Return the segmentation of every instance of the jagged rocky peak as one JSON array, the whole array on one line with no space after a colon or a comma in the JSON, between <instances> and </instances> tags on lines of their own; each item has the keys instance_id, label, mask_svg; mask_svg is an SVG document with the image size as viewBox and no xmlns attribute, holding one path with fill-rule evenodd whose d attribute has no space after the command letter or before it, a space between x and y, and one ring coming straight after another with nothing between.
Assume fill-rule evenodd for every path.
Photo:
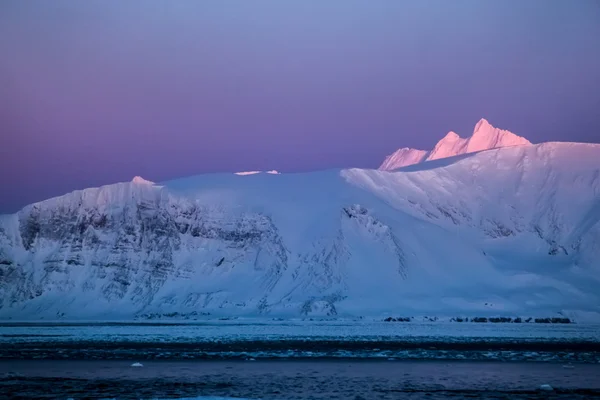
<instances>
[{"instance_id":1,"label":"jagged rocky peak","mask_svg":"<svg viewBox=\"0 0 600 400\"><path fill-rule=\"evenodd\" d=\"M445 137L438 142L434 148L428 155L425 160L432 160L454 156L455 155L464 153L465 148L467 144L467 140L460 137L456 132L450 131Z\"/></svg>"},{"instance_id":2,"label":"jagged rocky peak","mask_svg":"<svg viewBox=\"0 0 600 400\"><path fill-rule=\"evenodd\" d=\"M476 125L472 135L469 139L469 142L467 152L472 152L490 149L493 148L514 146L521 145L531 145L530 141L509 131L496 128L489 123L486 119L482 118Z\"/></svg>"},{"instance_id":3,"label":"jagged rocky peak","mask_svg":"<svg viewBox=\"0 0 600 400\"><path fill-rule=\"evenodd\" d=\"M446 134L446 136L439 142L451 142L456 141L461 139L459 135L453 131L451 131Z\"/></svg>"},{"instance_id":4,"label":"jagged rocky peak","mask_svg":"<svg viewBox=\"0 0 600 400\"><path fill-rule=\"evenodd\" d=\"M397 169L406 166L433 160L502 147L525 145L531 145L530 141L509 131L500 129L493 126L483 117L475 126L473 133L470 137L463 138L454 131L448 132L435 146L431 151L418 150L405 148L400 149L386 158L379 169L388 171Z\"/></svg>"},{"instance_id":5,"label":"jagged rocky peak","mask_svg":"<svg viewBox=\"0 0 600 400\"><path fill-rule=\"evenodd\" d=\"M477 123L474 128L474 130L473 134L474 134L480 131L484 131L492 129L495 129L489 122L486 118L481 118Z\"/></svg>"}]
</instances>

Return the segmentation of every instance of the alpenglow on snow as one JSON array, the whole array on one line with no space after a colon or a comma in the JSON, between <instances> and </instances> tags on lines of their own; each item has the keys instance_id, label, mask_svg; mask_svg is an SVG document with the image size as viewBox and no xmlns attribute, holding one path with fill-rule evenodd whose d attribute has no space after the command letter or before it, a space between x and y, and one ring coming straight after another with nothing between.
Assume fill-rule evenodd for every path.
<instances>
[{"instance_id":1,"label":"alpenglow on snow","mask_svg":"<svg viewBox=\"0 0 600 400\"><path fill-rule=\"evenodd\" d=\"M472 136L466 138L462 138L456 133L451 131L442 139L437 143L433 150L429 151L406 148L401 148L387 157L379 168L381 170L391 171L403 167L428 161L497 148L514 146L531 145L529 141L508 131L499 129L494 127L485 119L481 119L475 126Z\"/></svg>"},{"instance_id":2,"label":"alpenglow on snow","mask_svg":"<svg viewBox=\"0 0 600 400\"><path fill-rule=\"evenodd\" d=\"M600 145L569 143L528 144L482 122L471 139L448 138L461 145L448 147L462 156L435 160L395 172L349 169L297 174L210 174L156 183L137 177L133 181L81 190L27 206L15 214L0 216L0 319L128 319L159 315L176 315L180 317L254 316L283 317L320 316L473 316L562 315L579 320L598 319L600 312ZM497 149L478 151L491 144Z\"/></svg>"}]
</instances>

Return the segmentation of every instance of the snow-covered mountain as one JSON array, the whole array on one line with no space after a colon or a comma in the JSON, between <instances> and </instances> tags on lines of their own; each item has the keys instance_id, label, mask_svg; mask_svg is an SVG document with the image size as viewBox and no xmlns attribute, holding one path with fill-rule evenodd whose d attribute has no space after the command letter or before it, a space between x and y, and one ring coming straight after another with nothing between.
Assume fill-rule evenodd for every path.
<instances>
[{"instance_id":1,"label":"snow-covered mountain","mask_svg":"<svg viewBox=\"0 0 600 400\"><path fill-rule=\"evenodd\" d=\"M350 169L299 174L203 175L155 184L138 177L129 182L82 190L27 206L18 213L0 217L0 318L129 318L146 314L279 316L500 315L564 315L590 319L600 316L600 144L547 143L536 145L501 148L418 164L396 172ZM472 138L467 147L480 143Z\"/></svg>"},{"instance_id":2,"label":"snow-covered mountain","mask_svg":"<svg viewBox=\"0 0 600 400\"><path fill-rule=\"evenodd\" d=\"M405 166L417 164L425 161L429 153L428 151L409 148L401 148L396 151L388 156L387 156L382 164L378 169L386 171L391 171Z\"/></svg>"},{"instance_id":3,"label":"snow-covered mountain","mask_svg":"<svg viewBox=\"0 0 600 400\"><path fill-rule=\"evenodd\" d=\"M381 170L390 171L407 166L417 164L423 162L486 150L497 148L514 146L531 145L529 141L508 131L499 129L494 127L485 119L481 119L475 126L472 136L466 138L462 138L453 131L449 132L446 136L437 143L433 150L429 151L406 148L401 148L387 157L379 168Z\"/></svg>"}]
</instances>

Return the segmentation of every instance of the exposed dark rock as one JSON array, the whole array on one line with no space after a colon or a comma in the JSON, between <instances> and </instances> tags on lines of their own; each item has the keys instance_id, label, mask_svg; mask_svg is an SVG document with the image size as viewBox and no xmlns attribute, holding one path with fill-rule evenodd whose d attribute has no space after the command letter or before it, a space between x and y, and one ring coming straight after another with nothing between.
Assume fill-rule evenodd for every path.
<instances>
[{"instance_id":1,"label":"exposed dark rock","mask_svg":"<svg viewBox=\"0 0 600 400\"><path fill-rule=\"evenodd\" d=\"M568 324L572 321L568 318L559 317L555 317L553 318L535 318L534 322L536 323L547 324Z\"/></svg>"},{"instance_id":2,"label":"exposed dark rock","mask_svg":"<svg viewBox=\"0 0 600 400\"><path fill-rule=\"evenodd\" d=\"M496 323L509 323L513 321L513 319L509 317L491 317L490 319L489 317L489 322Z\"/></svg>"},{"instance_id":3,"label":"exposed dark rock","mask_svg":"<svg viewBox=\"0 0 600 400\"><path fill-rule=\"evenodd\" d=\"M196 319L201 316L209 316L212 314L209 312L202 312L192 311L194 312L184 313L175 312L167 313L147 313L141 314L136 316L136 319L145 319L150 320L167 318L178 319Z\"/></svg>"},{"instance_id":4,"label":"exposed dark rock","mask_svg":"<svg viewBox=\"0 0 600 400\"><path fill-rule=\"evenodd\" d=\"M348 218L355 218L361 215L367 215L369 211L365 208L359 205L356 204L348 207L343 207L344 212Z\"/></svg>"},{"instance_id":5,"label":"exposed dark rock","mask_svg":"<svg viewBox=\"0 0 600 400\"><path fill-rule=\"evenodd\" d=\"M460 223L460 221L452 214L447 210L444 208L440 206L437 206L437 208L443 216L449 219L454 223L452 224L459 225Z\"/></svg>"}]
</instances>

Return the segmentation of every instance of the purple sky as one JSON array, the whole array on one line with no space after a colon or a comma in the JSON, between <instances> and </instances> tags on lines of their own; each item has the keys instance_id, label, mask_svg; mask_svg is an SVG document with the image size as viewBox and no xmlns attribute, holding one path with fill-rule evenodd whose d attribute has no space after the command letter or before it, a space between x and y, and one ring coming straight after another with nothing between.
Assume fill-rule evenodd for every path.
<instances>
[{"instance_id":1,"label":"purple sky","mask_svg":"<svg viewBox=\"0 0 600 400\"><path fill-rule=\"evenodd\" d=\"M0 11L0 212L12 212L27 204L75 189L128 180L137 175L156 181L207 172L274 169L291 172L338 167L377 167L387 154L399 147L431 148L450 129L467 136L482 116L496 126L520 134L535 142L558 140L600 142L600 1L573 0L305 1L120 1L1 0Z\"/></svg>"}]
</instances>

